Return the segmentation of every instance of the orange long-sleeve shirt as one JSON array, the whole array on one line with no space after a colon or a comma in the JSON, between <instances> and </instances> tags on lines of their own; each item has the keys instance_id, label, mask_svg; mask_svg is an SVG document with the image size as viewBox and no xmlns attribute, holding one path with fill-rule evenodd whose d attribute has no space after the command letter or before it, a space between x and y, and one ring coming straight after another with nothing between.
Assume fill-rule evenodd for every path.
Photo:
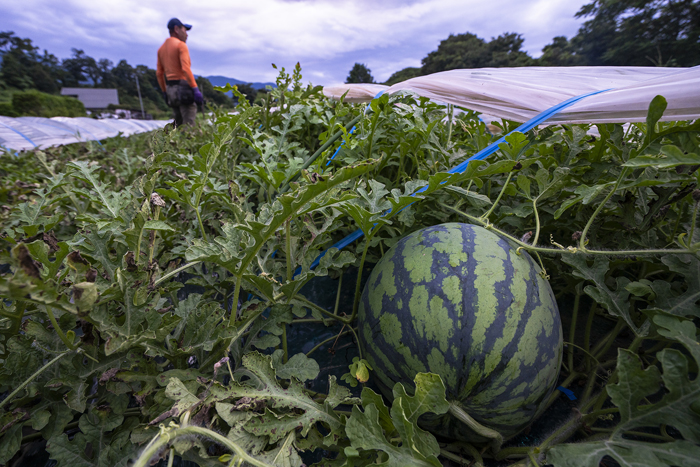
<instances>
[{"instance_id":1,"label":"orange long-sleeve shirt","mask_svg":"<svg viewBox=\"0 0 700 467\"><path fill-rule=\"evenodd\" d=\"M178 80L185 79L192 88L197 87L197 84L191 70L191 62L188 48L186 43L175 37L169 37L158 50L157 57L157 76L158 82L162 90L166 91L166 80Z\"/></svg>"}]
</instances>

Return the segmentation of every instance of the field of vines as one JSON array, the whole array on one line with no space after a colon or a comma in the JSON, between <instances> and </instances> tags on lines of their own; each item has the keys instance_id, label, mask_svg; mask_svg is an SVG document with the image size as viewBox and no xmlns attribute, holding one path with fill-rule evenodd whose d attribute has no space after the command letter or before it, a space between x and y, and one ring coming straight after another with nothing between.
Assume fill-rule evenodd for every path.
<instances>
[{"instance_id":1,"label":"field of vines","mask_svg":"<svg viewBox=\"0 0 700 467\"><path fill-rule=\"evenodd\" d=\"M474 112L432 102L412 94L383 95L366 106L327 100L319 87L303 85L299 66L289 73L283 69L263 105L250 106L241 95L236 114L216 110L196 127L0 156L0 465L21 466L38 452L60 467L172 465L176 457L200 466L492 466L522 465L567 467L699 465L700 460L700 227L700 122L660 122L667 103L660 95L650 103L647 123L543 126L525 134L512 132L488 160L470 162L463 174L446 172L497 139ZM543 414L521 433L495 442L471 443L430 434L421 419L449 411L442 376L423 373L393 388L393 400L382 397L374 382L377 375L358 344L357 315L364 283L374 264L405 235L426 227L449 222L475 224L499 235L538 263L560 306L564 345L559 380L542 404ZM359 229L363 235L340 250L331 246ZM501 122L503 135L518 127L516 122Z\"/></svg>"}]
</instances>

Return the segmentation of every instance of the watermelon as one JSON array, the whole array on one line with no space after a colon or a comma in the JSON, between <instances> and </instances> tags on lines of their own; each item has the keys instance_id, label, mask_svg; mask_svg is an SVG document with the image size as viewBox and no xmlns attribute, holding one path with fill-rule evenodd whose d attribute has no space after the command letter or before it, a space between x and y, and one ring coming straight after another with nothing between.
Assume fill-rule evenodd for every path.
<instances>
[{"instance_id":1,"label":"watermelon","mask_svg":"<svg viewBox=\"0 0 700 467\"><path fill-rule=\"evenodd\" d=\"M557 305L550 286L540 273L541 269L525 251L516 254L516 247L497 235L479 226L457 223L449 223L421 229L403 238L383 256L375 266L364 288L358 315L359 337L364 356L374 369L375 380L386 397L391 399L393 386L399 381L409 388L417 373L428 372L440 375L445 385L447 399L483 426L497 431L505 438L513 436L531 423L540 413L558 378L563 348L561 323ZM420 420L425 428L442 437L472 442L485 442L485 438L449 413L438 418Z\"/></svg>"}]
</instances>

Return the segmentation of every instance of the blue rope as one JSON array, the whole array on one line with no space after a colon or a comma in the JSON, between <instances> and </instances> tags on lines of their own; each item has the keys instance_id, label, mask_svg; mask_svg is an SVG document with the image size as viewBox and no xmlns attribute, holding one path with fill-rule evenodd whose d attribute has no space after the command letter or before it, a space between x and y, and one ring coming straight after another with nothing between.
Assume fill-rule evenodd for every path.
<instances>
[{"instance_id":1,"label":"blue rope","mask_svg":"<svg viewBox=\"0 0 700 467\"><path fill-rule=\"evenodd\" d=\"M534 117L506 135L507 136L515 132L525 133L547 120L561 111L577 102L590 96L609 91L610 89L606 89L588 93L571 98L548 109ZM463 173L466 169L470 161L484 159L498 150L501 143L505 142L505 135L491 144L486 148L478 152L463 162L448 171L450 174ZM311 265L312 269L318 266L321 258L332 248L342 249L363 236L364 234L361 229L358 229L323 252L317 257ZM427 185L413 193L413 195L420 193L427 190ZM382 90L375 98L380 96L383 92ZM385 214L392 212L389 209Z\"/></svg>"},{"instance_id":2,"label":"blue rope","mask_svg":"<svg viewBox=\"0 0 700 467\"><path fill-rule=\"evenodd\" d=\"M0 123L0 124L23 137L26 140L36 148L38 145L34 143L31 139L18 130L7 125L1 122Z\"/></svg>"}]
</instances>

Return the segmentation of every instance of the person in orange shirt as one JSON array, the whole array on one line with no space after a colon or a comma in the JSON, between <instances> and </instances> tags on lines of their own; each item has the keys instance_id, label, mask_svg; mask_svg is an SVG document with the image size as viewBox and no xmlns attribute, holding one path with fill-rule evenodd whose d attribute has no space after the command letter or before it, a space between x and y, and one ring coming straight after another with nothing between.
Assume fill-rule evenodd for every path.
<instances>
[{"instance_id":1,"label":"person in orange shirt","mask_svg":"<svg viewBox=\"0 0 700 467\"><path fill-rule=\"evenodd\" d=\"M189 52L186 42L191 25L183 24L178 18L172 18L167 25L170 35L159 49L157 55L157 78L160 86L165 95L169 106L174 109L175 126L186 125L195 126L196 104L202 104L203 98L192 73Z\"/></svg>"}]
</instances>

